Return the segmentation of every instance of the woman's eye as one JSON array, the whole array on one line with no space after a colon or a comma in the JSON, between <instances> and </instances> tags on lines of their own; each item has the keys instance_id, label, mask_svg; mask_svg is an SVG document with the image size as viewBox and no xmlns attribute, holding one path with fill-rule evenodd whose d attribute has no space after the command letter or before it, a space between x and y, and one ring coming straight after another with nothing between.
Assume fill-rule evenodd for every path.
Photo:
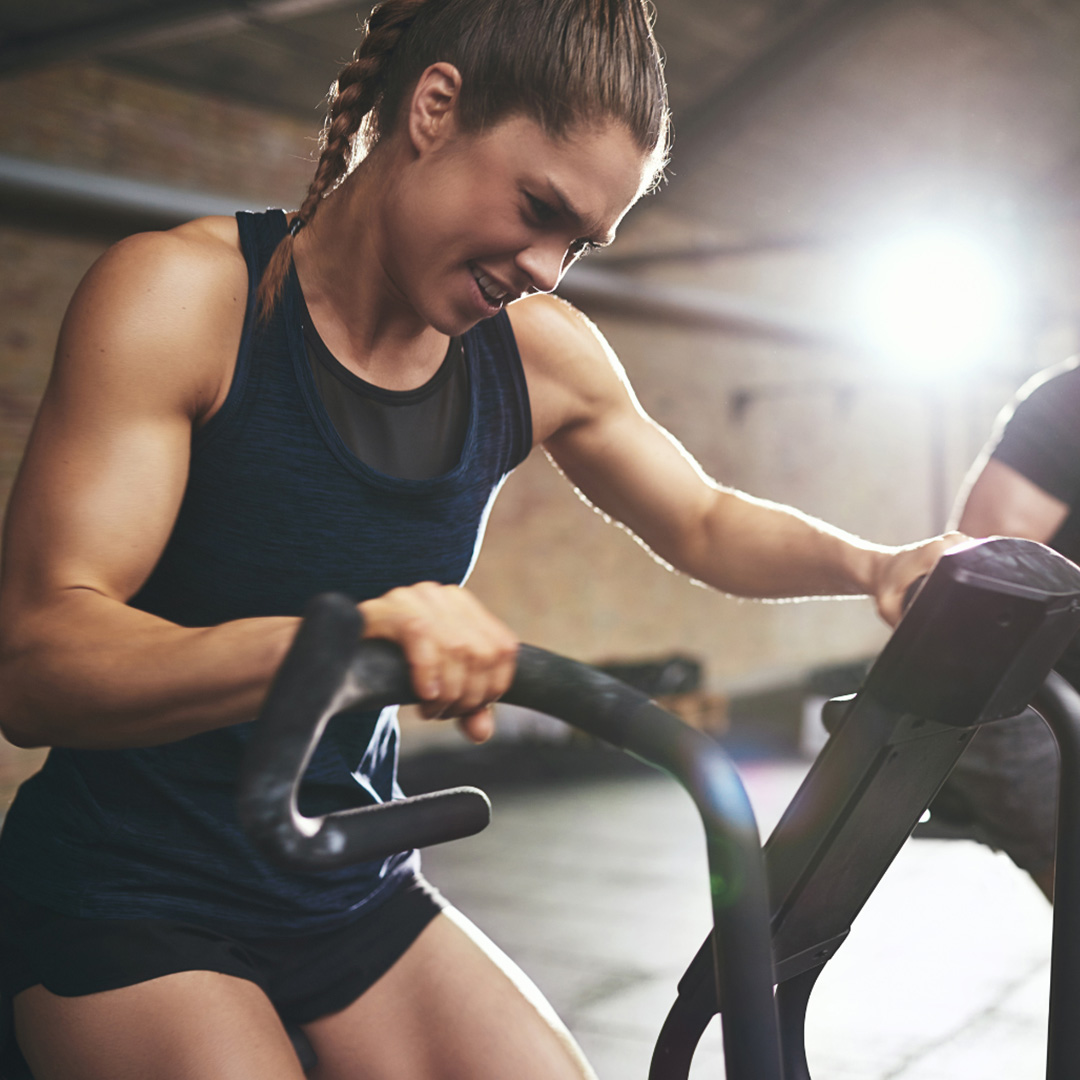
<instances>
[{"instance_id":1,"label":"woman's eye","mask_svg":"<svg viewBox=\"0 0 1080 1080\"><path fill-rule=\"evenodd\" d=\"M546 224L555 219L558 215L558 211L552 206L541 199L528 193L526 196L531 214L540 224Z\"/></svg>"}]
</instances>

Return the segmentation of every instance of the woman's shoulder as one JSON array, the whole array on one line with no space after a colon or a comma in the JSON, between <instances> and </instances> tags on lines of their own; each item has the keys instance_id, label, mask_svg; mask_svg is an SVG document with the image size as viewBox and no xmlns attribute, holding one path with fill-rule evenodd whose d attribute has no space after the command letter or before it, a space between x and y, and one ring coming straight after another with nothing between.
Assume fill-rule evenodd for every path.
<instances>
[{"instance_id":1,"label":"woman's shoulder","mask_svg":"<svg viewBox=\"0 0 1080 1080\"><path fill-rule=\"evenodd\" d=\"M117 301L128 296L133 304L147 303L169 291L181 301L199 300L214 301L223 285L246 285L246 265L239 246L238 229L234 218L214 217L195 220L165 231L137 233L124 238L111 246L92 267L81 287L115 290Z\"/></svg>"},{"instance_id":2,"label":"woman's shoulder","mask_svg":"<svg viewBox=\"0 0 1080 1080\"><path fill-rule=\"evenodd\" d=\"M240 246L234 218L203 218L166 231L134 234L112 245L90 269L74 295L63 323L57 364L73 363L134 379L159 377L166 369L195 400L216 399L223 380L228 378L240 341L247 304L248 285L246 264Z\"/></svg>"},{"instance_id":3,"label":"woman's shoulder","mask_svg":"<svg viewBox=\"0 0 1080 1080\"><path fill-rule=\"evenodd\" d=\"M614 352L596 325L570 302L551 294L534 294L509 305L508 314L525 370L564 381L578 381L599 378L605 381L622 370Z\"/></svg>"},{"instance_id":4,"label":"woman's shoulder","mask_svg":"<svg viewBox=\"0 0 1080 1080\"><path fill-rule=\"evenodd\" d=\"M525 297L512 303L507 310L519 347L537 355L541 359L549 353L557 353L562 346L579 344L586 347L599 335L595 327L587 317L569 302L553 294L537 293Z\"/></svg>"},{"instance_id":5,"label":"woman's shoulder","mask_svg":"<svg viewBox=\"0 0 1080 1080\"><path fill-rule=\"evenodd\" d=\"M538 294L518 300L509 307L508 312L525 373L533 408L534 432L539 443L567 426L591 419L613 406L623 406L628 399L625 373L612 348L592 321L569 302L550 294Z\"/></svg>"}]
</instances>

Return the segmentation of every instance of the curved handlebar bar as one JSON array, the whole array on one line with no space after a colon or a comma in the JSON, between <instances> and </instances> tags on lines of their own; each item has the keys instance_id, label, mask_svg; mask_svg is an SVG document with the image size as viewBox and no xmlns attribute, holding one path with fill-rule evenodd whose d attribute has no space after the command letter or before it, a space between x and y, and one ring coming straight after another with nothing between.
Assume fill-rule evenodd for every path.
<instances>
[{"instance_id":1,"label":"curved handlebar bar","mask_svg":"<svg viewBox=\"0 0 1080 1080\"><path fill-rule=\"evenodd\" d=\"M239 800L240 818L250 838L267 856L295 868L319 869L381 858L400 851L461 838L482 830L490 820L490 804L481 790L465 787L309 818L299 813L295 797L304 771L330 717L347 709L377 709L389 704L416 702L404 656L398 646L382 640L359 641L361 619L354 603L340 594L325 594L312 601L298 634L270 689L242 766ZM716 744L653 704L645 694L589 666L525 644L519 650L515 679L502 700L553 715L680 777L695 755L728 761ZM741 827L757 832L748 804L739 807L739 794L728 791L724 813Z\"/></svg>"}]
</instances>

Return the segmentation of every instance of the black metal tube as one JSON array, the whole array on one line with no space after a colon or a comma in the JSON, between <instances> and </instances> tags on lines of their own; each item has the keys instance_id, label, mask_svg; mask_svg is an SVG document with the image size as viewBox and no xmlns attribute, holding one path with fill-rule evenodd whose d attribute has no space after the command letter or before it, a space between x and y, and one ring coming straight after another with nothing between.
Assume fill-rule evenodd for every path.
<instances>
[{"instance_id":1,"label":"black metal tube","mask_svg":"<svg viewBox=\"0 0 1080 1080\"><path fill-rule=\"evenodd\" d=\"M805 1049L805 1019L810 996L815 984L823 969L823 965L806 970L779 984L776 991L776 999L780 1026L782 1045L784 1080L811 1080Z\"/></svg>"},{"instance_id":2,"label":"black metal tube","mask_svg":"<svg viewBox=\"0 0 1080 1080\"><path fill-rule=\"evenodd\" d=\"M679 721L649 701L628 718L624 744L630 752L673 776L692 797L705 828L714 923L713 951L728 1078L745 1077L772 1080L781 1078L779 1029L773 993L773 960L767 889L756 820L746 792L731 759L715 741Z\"/></svg>"},{"instance_id":3,"label":"black metal tube","mask_svg":"<svg viewBox=\"0 0 1080 1080\"><path fill-rule=\"evenodd\" d=\"M753 811L735 767L719 744L652 703L645 695L588 666L524 645L519 656L518 675L505 700L547 713L623 749L674 777L693 798L705 828L715 930L713 941L728 1080L781 1080L780 1049L773 990L772 946L768 918L768 902L759 835Z\"/></svg>"},{"instance_id":4,"label":"black metal tube","mask_svg":"<svg viewBox=\"0 0 1080 1080\"><path fill-rule=\"evenodd\" d=\"M1075 1021L1080 1009L1080 694L1059 674L1051 671L1032 704L1048 724L1057 742L1060 756L1060 777L1057 826L1057 851L1054 887L1054 915L1046 1080L1068 1080L1075 1077L1080 1056L1080 1025Z\"/></svg>"},{"instance_id":5,"label":"black metal tube","mask_svg":"<svg viewBox=\"0 0 1080 1080\"><path fill-rule=\"evenodd\" d=\"M716 1003L712 992L684 996L681 992L668 1014L657 1039L650 1064L648 1080L687 1080L697 1046L712 1017L717 1014Z\"/></svg>"}]
</instances>

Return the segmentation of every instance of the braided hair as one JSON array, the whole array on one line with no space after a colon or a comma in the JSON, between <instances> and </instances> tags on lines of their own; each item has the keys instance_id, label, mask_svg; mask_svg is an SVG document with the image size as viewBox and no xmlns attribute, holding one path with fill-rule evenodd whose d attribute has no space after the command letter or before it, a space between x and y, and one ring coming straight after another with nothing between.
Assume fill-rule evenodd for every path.
<instances>
[{"instance_id":1,"label":"braided hair","mask_svg":"<svg viewBox=\"0 0 1080 1080\"><path fill-rule=\"evenodd\" d=\"M480 131L511 115L525 115L537 121L549 136L563 135L576 123L614 119L623 123L641 151L654 157L656 181L666 158L669 125L666 89L647 0L384 0L369 13L358 49L331 86L315 174L289 231L275 251L259 284L259 315L266 320L280 296L291 263L294 237L316 214L321 202L396 125L412 88L426 67L441 60L455 65L463 77L457 114L462 131Z\"/></svg>"}]
</instances>

